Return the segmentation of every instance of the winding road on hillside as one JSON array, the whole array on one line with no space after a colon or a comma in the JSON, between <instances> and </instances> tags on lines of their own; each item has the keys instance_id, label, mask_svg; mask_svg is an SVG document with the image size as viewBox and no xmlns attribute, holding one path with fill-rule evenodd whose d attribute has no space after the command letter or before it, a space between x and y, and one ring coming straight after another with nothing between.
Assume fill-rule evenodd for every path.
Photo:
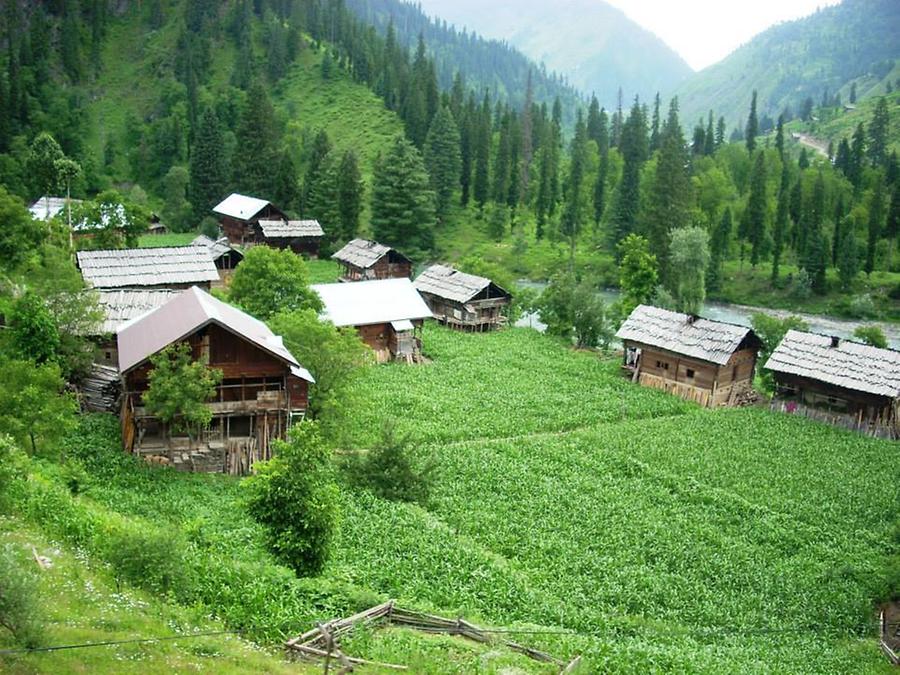
<instances>
[{"instance_id":1,"label":"winding road on hillside","mask_svg":"<svg viewBox=\"0 0 900 675\"><path fill-rule=\"evenodd\" d=\"M814 150L823 156L828 158L828 143L826 142L808 135L796 132L793 132L791 136L801 144Z\"/></svg>"}]
</instances>

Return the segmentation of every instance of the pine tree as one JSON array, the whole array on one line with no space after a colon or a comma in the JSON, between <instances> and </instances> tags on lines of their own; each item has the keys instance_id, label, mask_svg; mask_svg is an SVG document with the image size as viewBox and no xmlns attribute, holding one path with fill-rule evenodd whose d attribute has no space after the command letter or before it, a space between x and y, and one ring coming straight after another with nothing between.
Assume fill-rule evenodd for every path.
<instances>
[{"instance_id":1,"label":"pine tree","mask_svg":"<svg viewBox=\"0 0 900 675\"><path fill-rule=\"evenodd\" d=\"M888 137L890 121L887 99L883 96L878 99L869 128L868 156L874 167L885 167L888 159Z\"/></svg>"},{"instance_id":2,"label":"pine tree","mask_svg":"<svg viewBox=\"0 0 900 675\"><path fill-rule=\"evenodd\" d=\"M771 276L771 282L773 286L777 286L779 279L781 259L789 224L789 179L787 163L783 167L778 197L777 208L773 231L772 267Z\"/></svg>"},{"instance_id":3,"label":"pine tree","mask_svg":"<svg viewBox=\"0 0 900 675\"><path fill-rule=\"evenodd\" d=\"M704 155L711 156L714 154L716 148L713 111L710 109L708 116L705 138Z\"/></svg>"},{"instance_id":4,"label":"pine tree","mask_svg":"<svg viewBox=\"0 0 900 675\"><path fill-rule=\"evenodd\" d=\"M720 116L717 123L715 139L715 145L716 149L717 149L723 146L725 142L726 124L724 116Z\"/></svg>"},{"instance_id":5,"label":"pine tree","mask_svg":"<svg viewBox=\"0 0 900 675\"><path fill-rule=\"evenodd\" d=\"M198 128L194 135L190 156L189 171L190 175L189 198L194 210L194 217L197 222L210 215L211 209L226 196L228 180L224 154L224 138L217 115L212 108L207 108L200 117Z\"/></svg>"},{"instance_id":6,"label":"pine tree","mask_svg":"<svg viewBox=\"0 0 900 675\"><path fill-rule=\"evenodd\" d=\"M461 162L460 149L460 136L452 114L448 107L441 107L435 116L427 135L424 151L424 159L436 197L435 201L436 213L439 220L443 220L448 213L453 195L460 183Z\"/></svg>"},{"instance_id":7,"label":"pine tree","mask_svg":"<svg viewBox=\"0 0 900 675\"><path fill-rule=\"evenodd\" d=\"M654 99L653 115L652 117L649 144L649 151L651 155L660 147L660 131L661 119L660 115L661 101L659 92L657 92Z\"/></svg>"},{"instance_id":8,"label":"pine tree","mask_svg":"<svg viewBox=\"0 0 900 675\"><path fill-rule=\"evenodd\" d=\"M760 151L757 155L751 178L750 192L747 206L748 216L748 239L751 246L751 265L755 268L760 261L766 234L766 217L768 209L766 195L766 169L764 152Z\"/></svg>"},{"instance_id":9,"label":"pine tree","mask_svg":"<svg viewBox=\"0 0 900 675\"><path fill-rule=\"evenodd\" d=\"M784 116L783 114L779 116L777 123L775 141L775 146L780 158L784 160Z\"/></svg>"},{"instance_id":10,"label":"pine tree","mask_svg":"<svg viewBox=\"0 0 900 675\"><path fill-rule=\"evenodd\" d=\"M348 149L343 155L338 167L337 180L337 192L339 219L339 229L340 241L347 241L355 237L359 229L359 221L362 210L363 190L362 178L357 157L354 151Z\"/></svg>"},{"instance_id":11,"label":"pine tree","mask_svg":"<svg viewBox=\"0 0 900 675\"><path fill-rule=\"evenodd\" d=\"M601 142L601 137L603 134L599 103L597 98L594 94L591 99L588 110L587 123L587 139L595 141L599 149Z\"/></svg>"},{"instance_id":12,"label":"pine tree","mask_svg":"<svg viewBox=\"0 0 900 675\"><path fill-rule=\"evenodd\" d=\"M312 146L308 154L301 195L301 214L305 217L312 217L312 213L317 210L321 210L321 205L316 203L317 183L321 180L326 180L326 173L324 165L325 159L332 151L332 145L326 130L320 130L314 138Z\"/></svg>"},{"instance_id":13,"label":"pine tree","mask_svg":"<svg viewBox=\"0 0 900 675\"><path fill-rule=\"evenodd\" d=\"M838 247L837 267L839 272L839 278L842 290L849 291L853 282L860 270L859 249L856 239L852 232L847 231L843 236Z\"/></svg>"},{"instance_id":14,"label":"pine tree","mask_svg":"<svg viewBox=\"0 0 900 675\"><path fill-rule=\"evenodd\" d=\"M619 148L623 158L623 169L611 221L612 225L612 244L616 245L629 234L635 232L640 200L640 175L642 166L647 157L648 147L646 124L639 102L636 98L627 120L623 125L621 142Z\"/></svg>"},{"instance_id":15,"label":"pine tree","mask_svg":"<svg viewBox=\"0 0 900 675\"><path fill-rule=\"evenodd\" d=\"M716 291L721 289L723 271L723 264L726 258L733 228L733 221L731 209L726 207L718 224L713 231L713 235L710 239L710 263L706 280L708 290Z\"/></svg>"},{"instance_id":16,"label":"pine tree","mask_svg":"<svg viewBox=\"0 0 900 675\"><path fill-rule=\"evenodd\" d=\"M857 126L854 132L850 148L849 171L848 178L855 188L859 189L861 185L864 165L865 151L865 138L866 138L864 125L861 121Z\"/></svg>"},{"instance_id":17,"label":"pine tree","mask_svg":"<svg viewBox=\"0 0 900 675\"><path fill-rule=\"evenodd\" d=\"M275 170L273 199L282 210L293 211L297 209L299 204L301 195L297 167L290 153L285 148L281 153Z\"/></svg>"},{"instance_id":18,"label":"pine tree","mask_svg":"<svg viewBox=\"0 0 900 675\"><path fill-rule=\"evenodd\" d=\"M611 147L619 147L621 140L624 124L623 101L623 95L622 88L619 86L617 96L617 108L612 118L611 131Z\"/></svg>"},{"instance_id":19,"label":"pine tree","mask_svg":"<svg viewBox=\"0 0 900 675\"><path fill-rule=\"evenodd\" d=\"M756 138L759 131L759 127L757 115L757 91L753 90L749 116L746 124L745 137L746 146L749 153L752 155L756 148Z\"/></svg>"},{"instance_id":20,"label":"pine tree","mask_svg":"<svg viewBox=\"0 0 900 675\"><path fill-rule=\"evenodd\" d=\"M271 198L275 191L273 167L278 158L279 135L273 106L269 98L267 89L262 83L258 82L252 85L248 94L247 102L237 132L237 144L240 150L236 155L234 182L238 191L262 198Z\"/></svg>"},{"instance_id":21,"label":"pine tree","mask_svg":"<svg viewBox=\"0 0 900 675\"><path fill-rule=\"evenodd\" d=\"M475 157L475 146L478 135L478 127L477 108L473 94L470 93L463 117L459 126L460 136L461 178L461 206L467 206L471 198L472 176Z\"/></svg>"},{"instance_id":22,"label":"pine tree","mask_svg":"<svg viewBox=\"0 0 900 675\"><path fill-rule=\"evenodd\" d=\"M523 106L521 119L519 153L521 160L521 168L519 178L518 194L523 201L528 199L530 184L530 175L534 152L533 143L533 99L532 76L531 70L529 69L527 81L525 102Z\"/></svg>"},{"instance_id":23,"label":"pine tree","mask_svg":"<svg viewBox=\"0 0 900 675\"><path fill-rule=\"evenodd\" d=\"M678 101L675 97L670 104L668 116L661 133L654 183L650 195L650 201L646 223L651 252L657 257L660 278L667 286L671 280L670 257L671 231L691 225L690 211L693 201L693 191L688 169L689 162L678 117Z\"/></svg>"},{"instance_id":24,"label":"pine tree","mask_svg":"<svg viewBox=\"0 0 900 675\"><path fill-rule=\"evenodd\" d=\"M398 136L387 154L380 158L375 167L371 200L371 221L374 235L381 242L411 252L413 256L428 252L433 248L434 194L430 189L428 175L420 154L416 148L402 136Z\"/></svg>"},{"instance_id":25,"label":"pine tree","mask_svg":"<svg viewBox=\"0 0 900 675\"><path fill-rule=\"evenodd\" d=\"M560 200L560 178L559 173L560 159L562 147L562 106L558 95L554 101L552 112L552 133L551 140L553 157L549 165L551 169L550 184L549 215L554 215L558 204Z\"/></svg>"},{"instance_id":26,"label":"pine tree","mask_svg":"<svg viewBox=\"0 0 900 675\"><path fill-rule=\"evenodd\" d=\"M574 136L571 144L569 174L567 179L566 202L560 225L561 234L568 239L570 247L570 261L574 262L577 239L583 227L585 198L583 192L583 185L587 160L587 131L581 111L578 110Z\"/></svg>"},{"instance_id":27,"label":"pine tree","mask_svg":"<svg viewBox=\"0 0 900 675\"><path fill-rule=\"evenodd\" d=\"M78 6L75 0L67 0L64 4L64 15L60 38L60 46L63 68L72 82L77 83L81 80L83 64L81 54L81 28L78 16Z\"/></svg>"},{"instance_id":28,"label":"pine tree","mask_svg":"<svg viewBox=\"0 0 900 675\"><path fill-rule=\"evenodd\" d=\"M609 154L608 150L600 155L597 177L595 181L593 197L595 231L599 225L606 207L606 186L608 178L609 164Z\"/></svg>"},{"instance_id":29,"label":"pine tree","mask_svg":"<svg viewBox=\"0 0 900 675\"><path fill-rule=\"evenodd\" d=\"M501 115L498 144L493 166L491 190L492 200L498 204L505 203L509 191L511 175L511 150L510 117L507 110Z\"/></svg>"},{"instance_id":30,"label":"pine tree","mask_svg":"<svg viewBox=\"0 0 900 675\"><path fill-rule=\"evenodd\" d=\"M479 113L476 127L475 150L475 163L473 189L473 197L479 208L483 209L484 205L488 198L489 188L489 169L491 134L492 135L491 125L490 102L486 91Z\"/></svg>"},{"instance_id":31,"label":"pine tree","mask_svg":"<svg viewBox=\"0 0 900 675\"><path fill-rule=\"evenodd\" d=\"M855 104L857 100L857 92L856 81L851 84L849 99L850 104Z\"/></svg>"},{"instance_id":32,"label":"pine tree","mask_svg":"<svg viewBox=\"0 0 900 675\"><path fill-rule=\"evenodd\" d=\"M339 211L338 176L339 162L336 151L333 149L317 162L317 172L312 182L304 185L303 217L318 220L323 226L329 244L337 244L339 237Z\"/></svg>"},{"instance_id":33,"label":"pine tree","mask_svg":"<svg viewBox=\"0 0 900 675\"><path fill-rule=\"evenodd\" d=\"M842 230L845 212L844 197L840 193L835 201L834 222L834 233L832 241L832 264L836 266L838 258L838 252L839 246L843 238L844 234Z\"/></svg>"},{"instance_id":34,"label":"pine tree","mask_svg":"<svg viewBox=\"0 0 900 675\"><path fill-rule=\"evenodd\" d=\"M839 142L835 156L834 163L835 168L841 171L845 176L849 178L851 170L851 152L849 143L846 138L842 138Z\"/></svg>"},{"instance_id":35,"label":"pine tree","mask_svg":"<svg viewBox=\"0 0 900 675\"><path fill-rule=\"evenodd\" d=\"M540 241L544 235L547 216L550 210L551 188L551 175L554 169L551 165L555 158L555 154L550 142L544 142L541 149L540 164L540 172L538 192L535 205L536 217L536 240Z\"/></svg>"},{"instance_id":36,"label":"pine tree","mask_svg":"<svg viewBox=\"0 0 900 675\"><path fill-rule=\"evenodd\" d=\"M871 275L875 265L875 256L876 246L882 230L884 216L883 177L879 174L876 179L869 205L868 240L864 270L867 275Z\"/></svg>"}]
</instances>

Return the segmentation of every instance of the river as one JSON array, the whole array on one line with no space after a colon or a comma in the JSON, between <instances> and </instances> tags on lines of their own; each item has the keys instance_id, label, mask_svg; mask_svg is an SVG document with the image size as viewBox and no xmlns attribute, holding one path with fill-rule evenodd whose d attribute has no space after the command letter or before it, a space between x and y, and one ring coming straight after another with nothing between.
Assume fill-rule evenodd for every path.
<instances>
[{"instance_id":1,"label":"river","mask_svg":"<svg viewBox=\"0 0 900 675\"><path fill-rule=\"evenodd\" d=\"M846 320L824 315L809 314L787 310L763 308L716 302L706 302L700 315L706 318L747 326L751 326L751 318L754 313L762 312L781 318L794 315L806 321L811 332L844 338L852 338L855 328L864 325L877 325L884 333L891 347L900 350L900 324L887 322ZM515 325L530 327L543 331L546 327L536 314L530 313L521 318ZM599 292L600 297L608 304L617 302L621 295L618 290L606 289ZM529 288L541 292L548 285L544 282L537 282L522 280L517 284L524 288Z\"/></svg>"}]
</instances>

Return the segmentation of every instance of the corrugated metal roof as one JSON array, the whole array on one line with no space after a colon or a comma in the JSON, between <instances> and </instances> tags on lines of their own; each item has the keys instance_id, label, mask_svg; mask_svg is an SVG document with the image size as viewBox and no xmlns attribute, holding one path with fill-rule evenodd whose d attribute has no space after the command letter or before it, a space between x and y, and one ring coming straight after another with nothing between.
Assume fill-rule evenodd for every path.
<instances>
[{"instance_id":1,"label":"corrugated metal roof","mask_svg":"<svg viewBox=\"0 0 900 675\"><path fill-rule=\"evenodd\" d=\"M747 336L753 332L750 328L703 318L694 318L689 315L646 305L639 305L630 315L616 333L616 337L624 341L629 340L720 365L725 365Z\"/></svg>"},{"instance_id":2,"label":"corrugated metal roof","mask_svg":"<svg viewBox=\"0 0 900 675\"><path fill-rule=\"evenodd\" d=\"M214 323L228 329L305 374L308 381L315 382L307 370L303 369L283 343L281 337L274 335L264 323L194 286L180 293L158 308L121 326L117 334L119 369L124 373L140 364L169 345L183 339L207 324Z\"/></svg>"},{"instance_id":3,"label":"corrugated metal roof","mask_svg":"<svg viewBox=\"0 0 900 675\"><path fill-rule=\"evenodd\" d=\"M358 326L385 323L404 320L415 320L433 317L432 313L408 278L393 278L352 283L321 284L312 286L322 299L324 306L322 317L330 321L337 326Z\"/></svg>"},{"instance_id":4,"label":"corrugated metal roof","mask_svg":"<svg viewBox=\"0 0 900 675\"><path fill-rule=\"evenodd\" d=\"M192 284L218 280L218 273L207 248L202 246L186 246L113 250L79 251L76 258L77 264L86 282L96 288L120 288Z\"/></svg>"},{"instance_id":5,"label":"corrugated metal roof","mask_svg":"<svg viewBox=\"0 0 900 675\"><path fill-rule=\"evenodd\" d=\"M32 204L29 208L30 213L35 220L48 221L60 213L65 208L66 202L66 197L57 197L43 196ZM81 200L71 199L70 201L73 206L81 203Z\"/></svg>"},{"instance_id":6,"label":"corrugated metal roof","mask_svg":"<svg viewBox=\"0 0 900 675\"><path fill-rule=\"evenodd\" d=\"M115 333L121 325L163 305L175 296L176 292L168 289L140 290L131 290L118 289L114 290L98 290L98 303L104 312L104 318L100 333Z\"/></svg>"},{"instance_id":7,"label":"corrugated metal roof","mask_svg":"<svg viewBox=\"0 0 900 675\"><path fill-rule=\"evenodd\" d=\"M336 260L362 269L366 269L372 266L393 250L395 254L410 262L408 258L390 247L377 242L360 238L352 240L330 257Z\"/></svg>"},{"instance_id":8,"label":"corrugated metal roof","mask_svg":"<svg viewBox=\"0 0 900 675\"><path fill-rule=\"evenodd\" d=\"M324 235L324 231L317 220L261 220L258 221L263 234L267 238L315 237L320 237Z\"/></svg>"},{"instance_id":9,"label":"corrugated metal roof","mask_svg":"<svg viewBox=\"0 0 900 675\"><path fill-rule=\"evenodd\" d=\"M839 340L836 346L832 346L833 337L794 330L790 330L772 353L764 367L774 372L796 375L816 380L847 389L893 398L900 398L900 352L888 349L882 349L849 340Z\"/></svg>"},{"instance_id":10,"label":"corrugated metal roof","mask_svg":"<svg viewBox=\"0 0 900 675\"><path fill-rule=\"evenodd\" d=\"M419 292L427 293L461 303L466 303L492 284L490 279L462 272L448 266L437 264L428 268L417 277L414 283ZM495 288L502 294L509 295L507 291L494 284Z\"/></svg>"},{"instance_id":11,"label":"corrugated metal roof","mask_svg":"<svg viewBox=\"0 0 900 675\"><path fill-rule=\"evenodd\" d=\"M231 246L227 237L222 237L215 241L205 235L201 234L192 241L190 245L197 246L205 246L209 251L212 257L213 261L217 260L223 255L230 252L237 253L242 259L244 254Z\"/></svg>"},{"instance_id":12,"label":"corrugated metal roof","mask_svg":"<svg viewBox=\"0 0 900 675\"><path fill-rule=\"evenodd\" d=\"M222 215L228 216L242 220L250 220L271 203L265 200L236 193L232 193L213 208L213 212Z\"/></svg>"}]
</instances>

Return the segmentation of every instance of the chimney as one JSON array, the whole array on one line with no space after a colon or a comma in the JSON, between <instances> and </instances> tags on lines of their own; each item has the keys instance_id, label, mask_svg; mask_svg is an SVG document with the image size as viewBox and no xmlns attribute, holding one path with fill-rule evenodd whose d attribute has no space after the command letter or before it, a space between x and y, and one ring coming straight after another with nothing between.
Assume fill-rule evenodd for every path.
<instances>
[{"instance_id":1,"label":"chimney","mask_svg":"<svg viewBox=\"0 0 900 675\"><path fill-rule=\"evenodd\" d=\"M697 315L693 314L689 314L687 320L687 324L691 325L699 318Z\"/></svg>"},{"instance_id":2,"label":"chimney","mask_svg":"<svg viewBox=\"0 0 900 675\"><path fill-rule=\"evenodd\" d=\"M840 344L840 338L837 336L831 336L831 347L833 348L837 348Z\"/></svg>"}]
</instances>

